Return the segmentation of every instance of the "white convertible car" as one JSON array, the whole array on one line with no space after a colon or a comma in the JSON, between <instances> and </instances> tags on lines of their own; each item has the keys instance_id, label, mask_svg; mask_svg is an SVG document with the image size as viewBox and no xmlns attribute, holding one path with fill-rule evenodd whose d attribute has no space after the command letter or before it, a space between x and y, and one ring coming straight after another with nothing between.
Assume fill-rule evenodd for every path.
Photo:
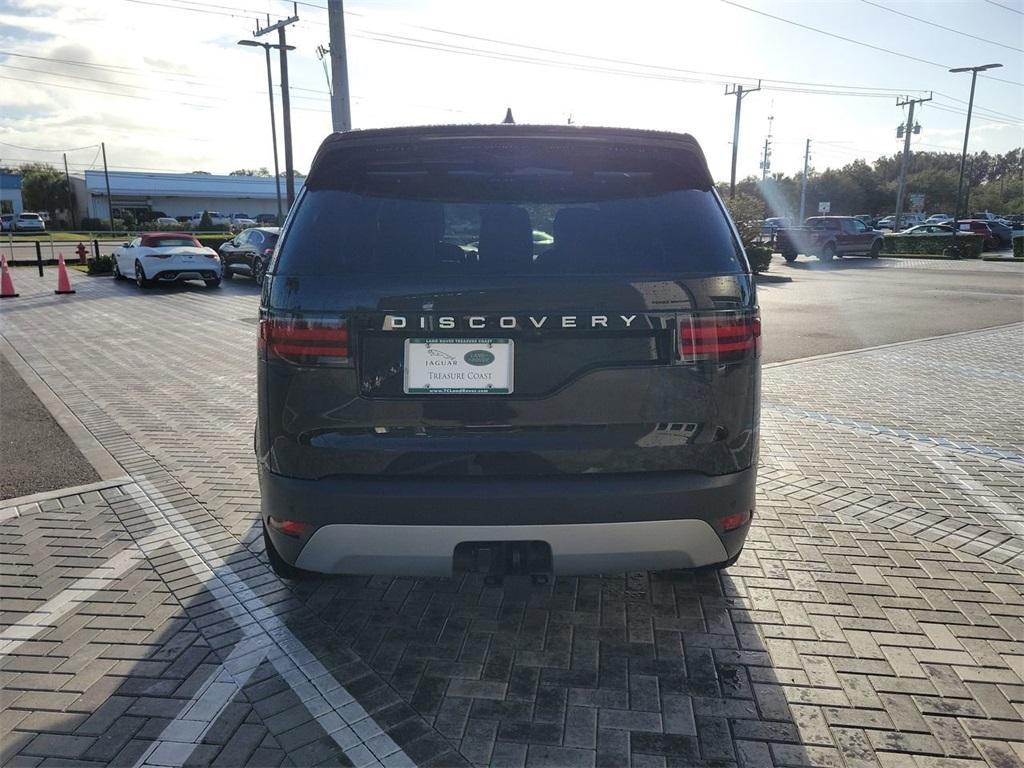
<instances>
[{"instance_id":1,"label":"white convertible car","mask_svg":"<svg viewBox=\"0 0 1024 768\"><path fill-rule=\"evenodd\" d=\"M207 287L215 288L221 284L222 270L220 258L216 251L211 248L202 246L194 236L180 233L164 232L144 233L113 251L114 275L116 279L133 278L139 287L148 287L155 284L187 280L203 280Z\"/></svg>"}]
</instances>

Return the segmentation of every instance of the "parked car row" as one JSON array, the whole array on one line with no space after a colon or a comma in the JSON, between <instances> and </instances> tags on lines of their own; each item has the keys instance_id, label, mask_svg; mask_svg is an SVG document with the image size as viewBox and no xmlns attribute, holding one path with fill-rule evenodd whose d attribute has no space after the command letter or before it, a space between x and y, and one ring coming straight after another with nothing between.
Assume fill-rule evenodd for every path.
<instances>
[{"instance_id":1,"label":"parked car row","mask_svg":"<svg viewBox=\"0 0 1024 768\"><path fill-rule=\"evenodd\" d=\"M13 232L46 232L46 224L44 218L41 214L32 212L23 212L19 214L3 214L0 218L0 231Z\"/></svg>"},{"instance_id":2,"label":"parked car row","mask_svg":"<svg viewBox=\"0 0 1024 768\"><path fill-rule=\"evenodd\" d=\"M202 245L194 235L180 232L147 232L125 243L112 252L114 279L133 279L141 289L161 283L201 280L210 288L217 288L223 279L232 279L236 274L249 275L261 286L278 239L279 227L251 227L241 232L231 240L222 244L218 250Z\"/></svg>"}]
</instances>

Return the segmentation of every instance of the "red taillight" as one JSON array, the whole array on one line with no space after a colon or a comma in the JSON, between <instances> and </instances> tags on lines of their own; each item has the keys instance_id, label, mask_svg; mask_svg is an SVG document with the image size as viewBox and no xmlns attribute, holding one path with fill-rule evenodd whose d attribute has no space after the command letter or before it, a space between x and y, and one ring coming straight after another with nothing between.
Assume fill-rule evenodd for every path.
<instances>
[{"instance_id":1,"label":"red taillight","mask_svg":"<svg viewBox=\"0 0 1024 768\"><path fill-rule=\"evenodd\" d=\"M311 319L289 319L273 318L260 321L259 348L266 357L274 358L298 365L331 365L344 364L349 361L349 335L347 325L344 320Z\"/></svg>"},{"instance_id":2,"label":"red taillight","mask_svg":"<svg viewBox=\"0 0 1024 768\"><path fill-rule=\"evenodd\" d=\"M720 363L740 360L749 353L760 354L761 324L759 313L739 314L733 313L688 316L681 319L679 329L679 355L684 362L693 362L717 358Z\"/></svg>"},{"instance_id":3,"label":"red taillight","mask_svg":"<svg viewBox=\"0 0 1024 768\"><path fill-rule=\"evenodd\" d=\"M268 522L271 528L286 535L298 538L302 536L309 527L306 523L291 520L268 517Z\"/></svg>"},{"instance_id":4,"label":"red taillight","mask_svg":"<svg viewBox=\"0 0 1024 768\"><path fill-rule=\"evenodd\" d=\"M269 247L264 249L263 248L262 255L266 256L270 256L272 255L274 251L273 247Z\"/></svg>"},{"instance_id":5,"label":"red taillight","mask_svg":"<svg viewBox=\"0 0 1024 768\"><path fill-rule=\"evenodd\" d=\"M735 530L743 526L751 519L752 515L751 510L739 513L731 514L727 516L720 518L720 524L723 532L727 532Z\"/></svg>"}]
</instances>

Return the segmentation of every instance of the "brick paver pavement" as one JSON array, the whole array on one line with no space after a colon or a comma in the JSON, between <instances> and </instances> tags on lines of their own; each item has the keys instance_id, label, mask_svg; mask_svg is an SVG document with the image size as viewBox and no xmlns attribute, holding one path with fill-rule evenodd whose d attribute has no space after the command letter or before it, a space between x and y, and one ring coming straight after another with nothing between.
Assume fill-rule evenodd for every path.
<instances>
[{"instance_id":1,"label":"brick paver pavement","mask_svg":"<svg viewBox=\"0 0 1024 768\"><path fill-rule=\"evenodd\" d=\"M0 763L15 765L233 765L786 766L1024 766L1024 560L1022 547L1024 334L1018 326L774 367L765 371L761 486L756 523L741 561L725 574L631 574L558 579L548 586L510 579L498 588L481 579L329 578L296 584L281 582L266 567L256 521L258 500L252 451L256 287L242 280L213 293L198 286L146 292L105 279L78 277L73 298L18 271L20 297L0 307L3 337L116 458L126 476L54 498L0 507Z\"/></svg>"}]
</instances>

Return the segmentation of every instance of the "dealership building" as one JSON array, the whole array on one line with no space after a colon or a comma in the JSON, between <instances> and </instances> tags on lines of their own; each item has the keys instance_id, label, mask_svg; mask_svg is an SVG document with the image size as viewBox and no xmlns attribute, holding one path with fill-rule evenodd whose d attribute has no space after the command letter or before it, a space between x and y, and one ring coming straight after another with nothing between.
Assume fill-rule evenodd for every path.
<instances>
[{"instance_id":1,"label":"dealership building","mask_svg":"<svg viewBox=\"0 0 1024 768\"><path fill-rule=\"evenodd\" d=\"M227 176L193 173L109 172L109 198L106 178L102 171L85 171L84 176L71 176L79 220L87 217L101 219L122 218L129 212L136 219L146 219L161 216L179 217L207 211L225 214L245 213L252 217L261 214L275 215L277 211L277 191L274 177ZM288 212L284 178L280 180L283 212ZM296 179L296 191L301 188L302 179Z\"/></svg>"},{"instance_id":2,"label":"dealership building","mask_svg":"<svg viewBox=\"0 0 1024 768\"><path fill-rule=\"evenodd\" d=\"M21 190L21 179L20 175L0 172L0 214L12 214L16 215L21 213L23 209L22 195Z\"/></svg>"}]
</instances>

